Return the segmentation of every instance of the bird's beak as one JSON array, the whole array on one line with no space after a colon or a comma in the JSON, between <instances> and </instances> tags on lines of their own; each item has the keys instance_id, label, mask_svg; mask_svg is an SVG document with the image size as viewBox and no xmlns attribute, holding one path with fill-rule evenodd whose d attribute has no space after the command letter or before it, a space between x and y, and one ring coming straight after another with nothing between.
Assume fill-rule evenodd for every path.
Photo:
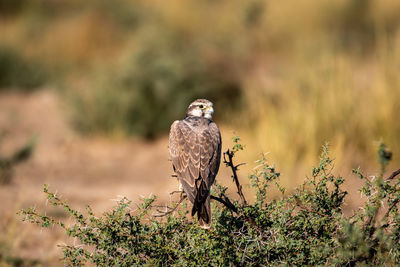
<instances>
[{"instance_id":1,"label":"bird's beak","mask_svg":"<svg viewBox=\"0 0 400 267\"><path fill-rule=\"evenodd\" d=\"M213 114L214 112L214 111L213 107L209 107L206 109L209 113Z\"/></svg>"}]
</instances>

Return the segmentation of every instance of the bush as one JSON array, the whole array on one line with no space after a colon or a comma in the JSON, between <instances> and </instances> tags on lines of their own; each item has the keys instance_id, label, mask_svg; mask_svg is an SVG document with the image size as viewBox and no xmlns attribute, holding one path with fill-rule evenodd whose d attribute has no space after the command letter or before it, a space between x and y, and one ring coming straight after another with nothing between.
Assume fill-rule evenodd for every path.
<instances>
[{"instance_id":1,"label":"bush","mask_svg":"<svg viewBox=\"0 0 400 267\"><path fill-rule=\"evenodd\" d=\"M0 89L21 89L25 90L39 87L41 85L45 82L44 70L40 64L36 62L29 61L23 58L18 51L6 46L0 44Z\"/></svg>"},{"instance_id":2,"label":"bush","mask_svg":"<svg viewBox=\"0 0 400 267\"><path fill-rule=\"evenodd\" d=\"M32 137L25 145L19 148L11 155L7 157L0 155L0 185L8 184L11 182L13 175L15 166L29 159L32 155L35 147L36 141L36 137ZM0 142L2 137L0 134Z\"/></svg>"},{"instance_id":3,"label":"bush","mask_svg":"<svg viewBox=\"0 0 400 267\"><path fill-rule=\"evenodd\" d=\"M116 132L122 132L129 135L136 135L151 139L168 131L171 124L175 119L184 117L184 113L189 103L197 98L204 98L205 96L215 103L220 114L231 111L237 106L242 92L238 80L232 76L222 73L221 66L214 65L198 55L202 53L196 45L185 41L183 36L171 32L163 33L156 31L153 37L144 37L139 49L131 48L133 52L114 69L101 72L98 76L92 90L88 91L87 95L80 93L73 98L72 104L74 111L73 120L77 128L87 133L100 132L108 134ZM224 71L229 73L229 69Z\"/></svg>"},{"instance_id":4,"label":"bush","mask_svg":"<svg viewBox=\"0 0 400 267\"><path fill-rule=\"evenodd\" d=\"M37 266L41 266L39 261L37 260L32 260L17 256L13 255L12 247L13 246L2 240L0 240L0 266L27 267Z\"/></svg>"},{"instance_id":5,"label":"bush","mask_svg":"<svg viewBox=\"0 0 400 267\"><path fill-rule=\"evenodd\" d=\"M72 208L45 186L44 190L50 203L63 208L74 218L75 223L69 226L49 216L40 214L33 208L21 211L24 219L44 227L58 225L65 229L67 235L80 239L81 245L62 245L65 264L79 266L89 262L101 266L164 265L193 266L198 265L203 266L328 265L394 265L400 263L400 214L398 208L400 197L400 182L394 180L400 170L385 179L383 175L391 155L382 143L379 150L380 172L377 177L367 178L358 170L353 170L365 183L361 191L367 198L364 207L355 212L353 216L345 216L342 211L343 203L346 193L341 189L344 178L332 175L333 163L325 146L322 152L319 165L313 169L310 177L293 193L285 195L285 190L279 183L279 173L274 166L269 164L264 155L258 162L258 166L249 179L257 198L250 204L241 193L241 186L238 182L236 171L238 166L232 160L237 152L243 148L235 138L236 146L224 154L224 161L233 171L233 177L239 193L239 200L231 200L226 195L227 188L217 185L213 193L213 199L219 201L213 203L213 224L211 230L202 230L197 224L188 218L188 211L185 206L171 209L160 219L150 215L156 209L155 196L143 201L134 213L130 207L132 203L124 197L115 207L98 218L88 206L86 215ZM283 193L280 198L271 200L267 198L271 185L276 187Z\"/></svg>"},{"instance_id":6,"label":"bush","mask_svg":"<svg viewBox=\"0 0 400 267\"><path fill-rule=\"evenodd\" d=\"M0 0L0 15L7 16L18 14L26 5L28 1L24 0Z\"/></svg>"}]
</instances>

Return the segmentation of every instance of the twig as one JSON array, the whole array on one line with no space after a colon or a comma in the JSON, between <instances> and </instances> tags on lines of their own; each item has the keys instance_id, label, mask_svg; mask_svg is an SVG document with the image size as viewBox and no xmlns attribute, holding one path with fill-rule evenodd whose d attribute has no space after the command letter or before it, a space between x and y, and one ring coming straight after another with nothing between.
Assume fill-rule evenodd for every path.
<instances>
[{"instance_id":1,"label":"twig","mask_svg":"<svg viewBox=\"0 0 400 267\"><path fill-rule=\"evenodd\" d=\"M296 196L295 195L295 200L297 205L301 208L307 211L307 212L314 213L315 213L321 216L322 217L332 217L332 215L324 214L318 211L314 210L311 209L311 208L304 206L300 199Z\"/></svg>"},{"instance_id":2,"label":"twig","mask_svg":"<svg viewBox=\"0 0 400 267\"><path fill-rule=\"evenodd\" d=\"M241 218L249 223L254 226L257 231L263 236L265 236L264 230L258 226L254 219L241 213L225 194L222 193L222 198L211 195L210 194L211 199L213 199L221 203L226 207L237 214Z\"/></svg>"},{"instance_id":3,"label":"twig","mask_svg":"<svg viewBox=\"0 0 400 267\"><path fill-rule=\"evenodd\" d=\"M236 213L238 213L238 211L236 207L234 205L230 200L229 198L224 195L223 196L224 199L211 195L210 194L210 198L216 200L221 203L225 206L232 211Z\"/></svg>"},{"instance_id":4,"label":"twig","mask_svg":"<svg viewBox=\"0 0 400 267\"><path fill-rule=\"evenodd\" d=\"M237 192L241 199L243 205L247 205L247 202L244 195L242 191L242 187L240 183L238 178L237 171L238 167L244 164L240 164L235 166L233 162L233 160L234 152L233 152L228 149L223 155L224 159L224 163L229 167L231 168L232 172L232 177L236 185L238 191Z\"/></svg>"},{"instance_id":5,"label":"twig","mask_svg":"<svg viewBox=\"0 0 400 267\"><path fill-rule=\"evenodd\" d=\"M371 226L371 228L369 232L369 235L372 236L376 229L377 228L373 225L375 221L379 210L381 206L379 202L377 204L378 208L375 212L374 215L369 217L367 221L364 225L365 228L369 226ZM398 199L395 201L394 201L388 209L383 218L387 218L388 217L391 210L397 205L400 200ZM385 181L387 182L394 179L396 176L400 174L400 169L391 174Z\"/></svg>"},{"instance_id":6,"label":"twig","mask_svg":"<svg viewBox=\"0 0 400 267\"><path fill-rule=\"evenodd\" d=\"M163 212L165 211L156 210L161 214L157 214L153 216L156 217L163 217L168 215L172 213L177 209L184 199L186 199L187 195L182 192L180 199L176 205L172 208L168 206L162 206L170 210Z\"/></svg>"},{"instance_id":7,"label":"twig","mask_svg":"<svg viewBox=\"0 0 400 267\"><path fill-rule=\"evenodd\" d=\"M400 174L400 169L398 169L398 170L393 172L386 180L387 181L389 181L395 178L396 176Z\"/></svg>"},{"instance_id":8,"label":"twig","mask_svg":"<svg viewBox=\"0 0 400 267\"><path fill-rule=\"evenodd\" d=\"M367 221L364 224L364 229L367 229L367 227L371 227L370 228L368 232L370 238L372 237L375 232L376 228L375 224L376 218L378 214L381 207L380 203L378 202L377 204L376 202L377 208L372 216L369 216Z\"/></svg>"},{"instance_id":9,"label":"twig","mask_svg":"<svg viewBox=\"0 0 400 267\"><path fill-rule=\"evenodd\" d=\"M390 206L385 214L383 218L384 218L384 219L388 217L391 210L399 203L400 199L396 199Z\"/></svg>"},{"instance_id":10,"label":"twig","mask_svg":"<svg viewBox=\"0 0 400 267\"><path fill-rule=\"evenodd\" d=\"M400 199L396 199L390 206L385 214L383 218L385 219L389 216L390 212L400 201ZM400 169L399 169L395 171L385 180L387 182L393 180L396 176L400 174Z\"/></svg>"}]
</instances>

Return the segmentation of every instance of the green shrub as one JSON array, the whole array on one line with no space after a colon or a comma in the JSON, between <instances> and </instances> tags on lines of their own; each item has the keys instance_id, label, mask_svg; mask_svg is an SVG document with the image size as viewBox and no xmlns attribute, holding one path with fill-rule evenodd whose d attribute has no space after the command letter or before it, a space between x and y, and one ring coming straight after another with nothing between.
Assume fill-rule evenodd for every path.
<instances>
[{"instance_id":1,"label":"green shrub","mask_svg":"<svg viewBox=\"0 0 400 267\"><path fill-rule=\"evenodd\" d=\"M0 15L4 16L8 16L18 14L26 5L28 1L26 0L0 0Z\"/></svg>"},{"instance_id":2,"label":"green shrub","mask_svg":"<svg viewBox=\"0 0 400 267\"><path fill-rule=\"evenodd\" d=\"M319 165L313 169L310 177L293 193L285 195L285 190L279 183L279 174L274 166L269 164L264 155L259 161L255 172L248 177L256 195L255 201L249 204L243 196L236 200L229 199L226 195L227 188L217 185L213 193L213 207L213 224L211 230L202 230L192 219L188 219L188 212L185 206L170 210L162 219L153 217L155 196L144 200L133 213L131 207L131 202L125 198L119 201L116 207L100 216L96 216L88 206L86 215L72 208L45 186L44 190L50 203L63 208L73 217L75 223L69 226L49 216L40 214L33 208L21 211L25 220L47 227L54 225L58 225L65 229L67 235L79 239L82 245L63 245L64 260L67 265L80 266L90 262L100 266L135 266L139 265L152 266L170 265L185 266L220 266L321 265L353 266L358 265L394 265L400 263L400 217L398 206L400 199L400 182L394 179L400 172L396 172L386 179L382 176L391 155L382 144L378 153L382 169L377 177L367 178L358 170L353 171L366 182L361 191L367 198L365 205L352 216L345 216L342 211L343 203L346 193L341 189L344 179L333 175L333 163L325 146L322 153ZM233 164L232 158L242 148L236 139L236 146L224 154L225 163L232 168L234 181L238 182L236 173L238 165ZM271 200L267 197L271 186L277 187L283 194L280 198ZM236 187L241 193L241 184Z\"/></svg>"},{"instance_id":3,"label":"green shrub","mask_svg":"<svg viewBox=\"0 0 400 267\"><path fill-rule=\"evenodd\" d=\"M194 40L185 41L185 37L166 28L164 33L158 29L153 34L145 33L139 33L141 45L135 44L127 57L116 67L100 71L94 80L96 81L86 95L80 92L72 97L73 117L73 122L78 129L86 133L99 132L108 134L118 132L122 132L129 135L136 135L151 139L168 131L171 124L175 119L183 118L188 104L197 98L207 98L213 101L218 111L217 116L223 117L238 108L242 92L239 81L228 67L218 65L205 59L204 53Z\"/></svg>"},{"instance_id":4,"label":"green shrub","mask_svg":"<svg viewBox=\"0 0 400 267\"><path fill-rule=\"evenodd\" d=\"M45 82L45 78L44 71L41 65L37 62L29 61L24 58L18 51L12 48L0 44L0 90L9 89L14 89L25 90L35 88L40 86Z\"/></svg>"},{"instance_id":5,"label":"green shrub","mask_svg":"<svg viewBox=\"0 0 400 267\"><path fill-rule=\"evenodd\" d=\"M11 182L14 171L15 166L29 159L31 156L34 150L36 142L36 138L34 137L33 137L23 146L19 148L11 155L6 157L7 156L0 155L0 185L7 184ZM0 135L0 143L2 138L1 133Z\"/></svg>"},{"instance_id":6,"label":"green shrub","mask_svg":"<svg viewBox=\"0 0 400 267\"><path fill-rule=\"evenodd\" d=\"M17 256L14 256L15 253L13 253L12 247L9 243L5 242L2 240L0 240L0 266L5 266L5 267L9 266L18 267L27 267L38 266L42 266L38 260L32 260Z\"/></svg>"}]
</instances>

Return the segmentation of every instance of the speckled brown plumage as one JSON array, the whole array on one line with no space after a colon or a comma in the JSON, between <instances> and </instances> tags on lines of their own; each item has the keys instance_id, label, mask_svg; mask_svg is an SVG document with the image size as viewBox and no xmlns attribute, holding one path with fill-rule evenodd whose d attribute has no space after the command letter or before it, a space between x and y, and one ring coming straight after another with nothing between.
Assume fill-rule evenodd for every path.
<instances>
[{"instance_id":1,"label":"speckled brown plumage","mask_svg":"<svg viewBox=\"0 0 400 267\"><path fill-rule=\"evenodd\" d=\"M189 107L187 117L183 120L176 121L172 124L170 132L169 141L170 153L174 169L181 184L190 201L193 203L192 216L197 213L200 226L204 228L209 228L211 220L210 199L210 189L213 184L219 168L221 153L221 137L220 132L216 124L210 119L203 116L191 116L190 111L193 107L193 103L196 103L201 106L204 101L204 106L211 105L212 109L212 103L207 100L195 100Z\"/></svg>"}]
</instances>

